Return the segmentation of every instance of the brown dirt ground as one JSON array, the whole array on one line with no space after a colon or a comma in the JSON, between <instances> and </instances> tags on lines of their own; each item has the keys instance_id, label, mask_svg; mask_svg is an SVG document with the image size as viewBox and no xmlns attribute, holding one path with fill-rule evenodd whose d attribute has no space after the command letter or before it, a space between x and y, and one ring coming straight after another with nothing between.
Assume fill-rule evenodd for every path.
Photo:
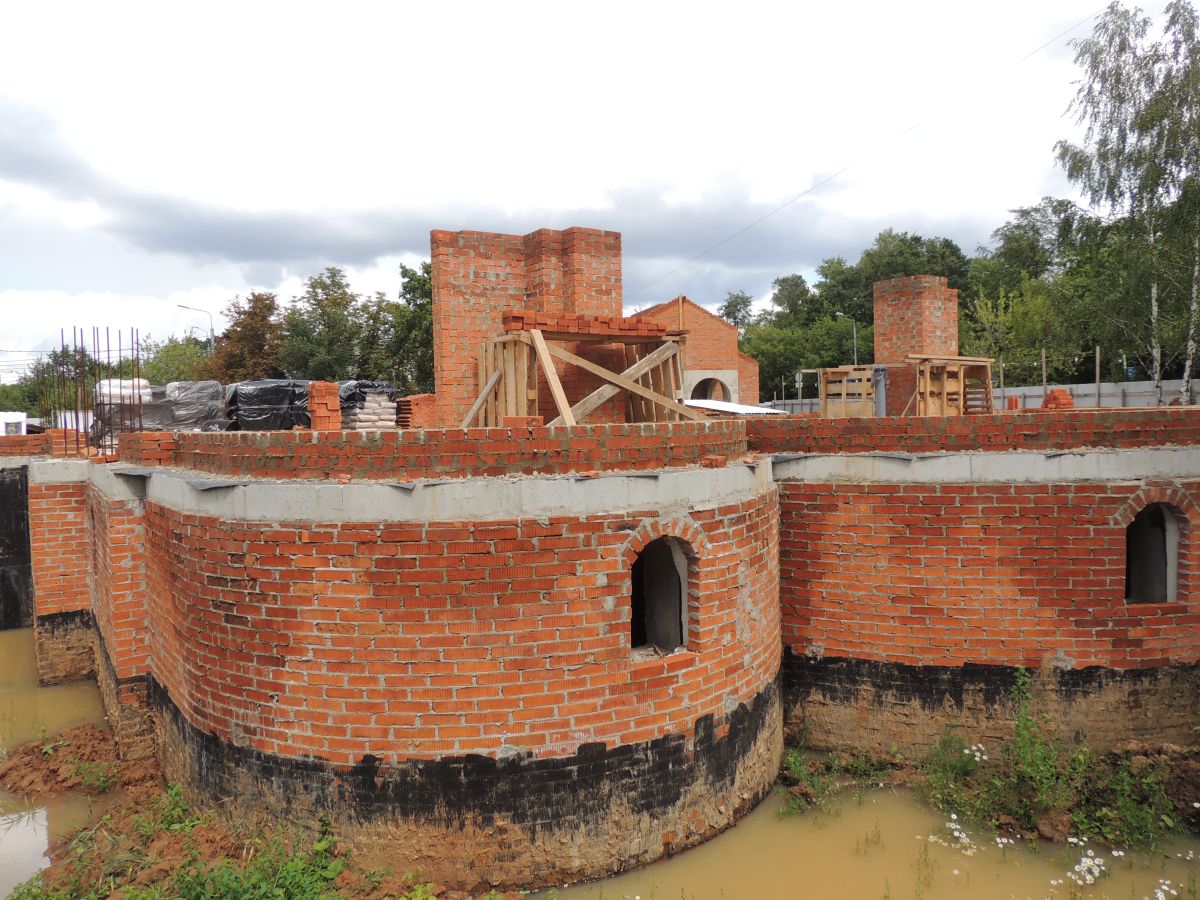
<instances>
[{"instance_id":1,"label":"brown dirt ground","mask_svg":"<svg viewBox=\"0 0 1200 900\"><path fill-rule=\"evenodd\" d=\"M98 793L97 789L84 787L78 764L101 766L103 770L115 776L119 787L128 788L158 777L153 767L145 764L120 764L112 736L95 725L87 724L70 729L54 737L28 743L10 752L0 765L0 787L11 793L29 797L51 796L65 791L78 790L90 794Z\"/></svg>"},{"instance_id":2,"label":"brown dirt ground","mask_svg":"<svg viewBox=\"0 0 1200 900\"><path fill-rule=\"evenodd\" d=\"M41 872L44 887L69 893L73 883L94 884L107 874L125 886L145 888L169 878L183 863L198 856L205 863L246 860L258 843L257 838L269 830L235 827L218 813L209 813L206 821L187 831L159 831L146 838L135 830L135 819L146 819L165 785L155 761L120 761L112 735L93 725L82 725L49 739L34 741L12 751L0 765L0 787L13 794L37 798L72 791L86 792L76 762L109 765L116 776L116 800L97 820L82 828L78 834L90 834L92 852L77 855L69 837L50 849L51 866ZM413 886L400 876L385 877L375 886L351 862L334 883L341 893L354 900L379 900L402 895ZM434 894L443 900L469 900L470 894L437 888ZM111 895L112 900L125 896L123 887L116 888ZM515 900L522 895L514 892L501 895L504 900Z\"/></svg>"}]
</instances>

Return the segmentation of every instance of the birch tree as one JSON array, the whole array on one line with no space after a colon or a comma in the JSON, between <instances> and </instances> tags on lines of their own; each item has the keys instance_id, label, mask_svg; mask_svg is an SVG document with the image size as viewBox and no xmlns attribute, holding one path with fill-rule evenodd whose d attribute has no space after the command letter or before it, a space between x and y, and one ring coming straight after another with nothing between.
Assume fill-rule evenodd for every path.
<instances>
[{"instance_id":1,"label":"birch tree","mask_svg":"<svg viewBox=\"0 0 1200 900\"><path fill-rule=\"evenodd\" d=\"M1153 114L1159 94L1161 69L1158 46L1146 43L1150 22L1137 9L1127 10L1115 1L1108 6L1089 37L1075 42L1077 62L1084 75L1070 109L1076 113L1078 122L1086 127L1083 146L1060 140L1054 149L1070 180L1079 183L1093 205L1106 205L1112 215L1140 221L1151 263L1148 291L1151 372L1156 388L1156 403L1163 404L1163 361L1159 303L1158 246L1158 220L1166 181L1162 155L1164 145L1161 116Z\"/></svg>"},{"instance_id":2,"label":"birch tree","mask_svg":"<svg viewBox=\"0 0 1200 900\"><path fill-rule=\"evenodd\" d=\"M1197 354L1197 332L1200 327L1200 40L1196 10L1185 0L1171 0L1164 9L1167 19L1160 51L1161 73L1159 86L1145 126L1161 121L1161 146L1167 188L1186 213L1184 220L1190 223L1191 248L1188 284L1188 308L1183 371L1179 402L1188 403L1190 399L1191 378Z\"/></svg>"}]
</instances>

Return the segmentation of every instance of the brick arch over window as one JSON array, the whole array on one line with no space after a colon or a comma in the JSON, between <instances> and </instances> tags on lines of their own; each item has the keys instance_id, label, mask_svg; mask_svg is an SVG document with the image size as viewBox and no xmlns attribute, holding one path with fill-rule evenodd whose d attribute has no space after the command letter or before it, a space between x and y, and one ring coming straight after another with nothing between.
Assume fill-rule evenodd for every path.
<instances>
[{"instance_id":1,"label":"brick arch over window","mask_svg":"<svg viewBox=\"0 0 1200 900\"><path fill-rule=\"evenodd\" d=\"M682 648L693 648L698 627L699 575L699 559L710 548L704 532L691 520L646 520L630 537L621 550L621 558L629 578L627 591L630 607L630 645L635 652L650 647L667 652Z\"/></svg>"},{"instance_id":2,"label":"brick arch over window","mask_svg":"<svg viewBox=\"0 0 1200 900\"><path fill-rule=\"evenodd\" d=\"M1122 504L1112 518L1112 524L1125 527L1132 523L1134 519L1141 510L1154 503L1162 503L1169 507L1176 516L1182 531L1191 522L1197 521L1197 507L1191 496L1177 483L1166 481L1148 481Z\"/></svg>"},{"instance_id":3,"label":"brick arch over window","mask_svg":"<svg viewBox=\"0 0 1200 900\"><path fill-rule=\"evenodd\" d=\"M1113 525L1121 529L1125 543L1126 575L1126 598L1130 603L1149 602L1186 602L1191 598L1190 577L1194 555L1189 538L1192 524L1196 521L1197 507L1191 496L1175 482L1147 482L1123 503L1111 519ZM1134 573L1139 566L1133 555L1146 551L1146 516L1158 506L1165 517L1161 552L1165 554L1165 560L1157 565L1165 565L1165 586L1154 599L1142 596L1143 590L1136 585L1143 580Z\"/></svg>"}]
</instances>

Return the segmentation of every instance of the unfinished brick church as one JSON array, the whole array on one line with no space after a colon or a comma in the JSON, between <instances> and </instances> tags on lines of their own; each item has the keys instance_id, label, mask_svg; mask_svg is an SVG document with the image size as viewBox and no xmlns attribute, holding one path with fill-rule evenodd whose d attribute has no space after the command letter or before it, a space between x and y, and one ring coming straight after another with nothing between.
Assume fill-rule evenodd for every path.
<instances>
[{"instance_id":1,"label":"unfinished brick church","mask_svg":"<svg viewBox=\"0 0 1200 900\"><path fill-rule=\"evenodd\" d=\"M1036 700L1062 735L1104 746L1126 737L1192 743L1200 684L1200 616L1194 535L1200 486L1200 409L1190 408L1024 411L932 416L902 402L918 379L910 354L957 354L957 298L941 278L913 277L875 285L876 358L889 372L886 417L713 417L685 402L700 394L756 403L757 371L684 300L623 317L619 234L577 228L520 235L432 232L436 394L400 400L408 428L342 431L334 385L310 384L311 430L123 433L116 456L81 457L62 433L0 439L0 461L10 506L5 543L19 581L21 546L27 546L28 595L43 680L95 677L125 754L151 754L195 797L315 825L323 817L364 856L456 886L542 886L598 877L674 854L731 826L771 790L787 728L803 728L816 746L923 751L954 727L971 741L995 741L1012 723L1009 690L1021 665L1036 670Z\"/></svg>"}]
</instances>

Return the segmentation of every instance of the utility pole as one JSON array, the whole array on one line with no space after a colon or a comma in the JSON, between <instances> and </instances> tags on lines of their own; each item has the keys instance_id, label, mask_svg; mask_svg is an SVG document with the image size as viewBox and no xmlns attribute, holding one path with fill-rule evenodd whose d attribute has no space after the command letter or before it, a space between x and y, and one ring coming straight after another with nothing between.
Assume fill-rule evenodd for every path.
<instances>
[{"instance_id":1,"label":"utility pole","mask_svg":"<svg viewBox=\"0 0 1200 900\"><path fill-rule=\"evenodd\" d=\"M177 307L206 314L209 318L210 323L209 336L210 342L209 353L215 352L215 336L214 321L211 312L201 309L177 303Z\"/></svg>"},{"instance_id":2,"label":"utility pole","mask_svg":"<svg viewBox=\"0 0 1200 900\"><path fill-rule=\"evenodd\" d=\"M850 319L852 326L853 365L858 366L857 335L856 321L844 313L839 311L834 314L836 318L845 318Z\"/></svg>"}]
</instances>

